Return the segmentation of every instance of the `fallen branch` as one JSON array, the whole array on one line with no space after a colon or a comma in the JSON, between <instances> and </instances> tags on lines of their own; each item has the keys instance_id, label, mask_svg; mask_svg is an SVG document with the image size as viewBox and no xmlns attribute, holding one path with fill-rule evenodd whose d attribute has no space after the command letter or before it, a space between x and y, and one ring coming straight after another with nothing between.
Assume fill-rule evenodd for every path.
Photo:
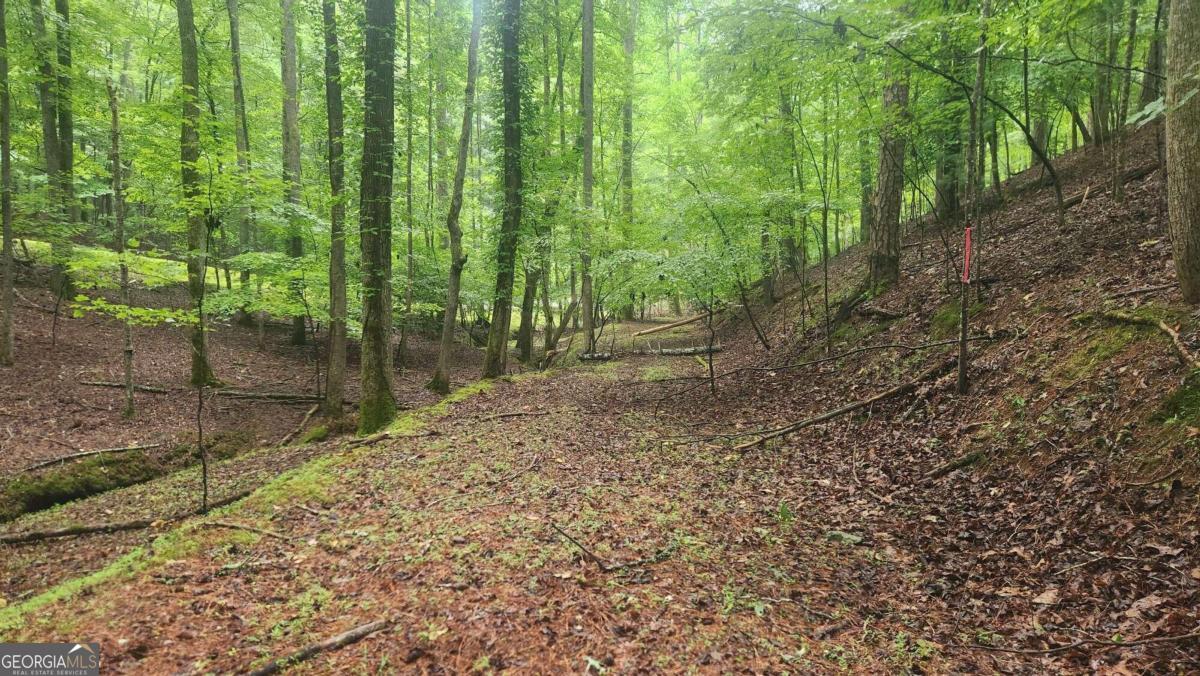
<instances>
[{"instance_id":1,"label":"fallen branch","mask_svg":"<svg viewBox=\"0 0 1200 676\"><path fill-rule=\"evenodd\" d=\"M1162 284L1135 288L1115 293L1107 297L1109 299L1116 299L1164 290L1171 289L1178 285L1175 283Z\"/></svg>"},{"instance_id":2,"label":"fallen branch","mask_svg":"<svg viewBox=\"0 0 1200 676\"><path fill-rule=\"evenodd\" d=\"M700 314L674 322L633 333L633 337L638 337L668 330L696 322L708 317L707 313Z\"/></svg>"},{"instance_id":3,"label":"fallen branch","mask_svg":"<svg viewBox=\"0 0 1200 676\"><path fill-rule=\"evenodd\" d=\"M1069 651L1083 646L1092 645L1100 646L1105 649L1109 648L1130 647L1160 643L1175 642L1200 638L1200 632L1192 632L1190 633L1136 640L1132 641L1115 641L1107 639L1085 639L1069 644L1043 649L1021 649L992 646L959 644L955 647L1028 655L1046 655Z\"/></svg>"},{"instance_id":4,"label":"fallen branch","mask_svg":"<svg viewBox=\"0 0 1200 676\"><path fill-rule=\"evenodd\" d=\"M488 415L480 418L481 421L485 421L518 417L529 416L540 416L549 415L552 411L515 411L513 412L506 412Z\"/></svg>"},{"instance_id":5,"label":"fallen branch","mask_svg":"<svg viewBox=\"0 0 1200 676\"><path fill-rule=\"evenodd\" d=\"M604 573L610 573L629 568L639 567L665 561L678 546L678 541L673 541L671 545L659 550L652 556L620 564L608 565L599 557L588 549L581 543L553 522L548 522L551 527L575 546Z\"/></svg>"},{"instance_id":6,"label":"fallen branch","mask_svg":"<svg viewBox=\"0 0 1200 676\"><path fill-rule=\"evenodd\" d=\"M125 388L125 384L121 382L103 381L80 381L80 384L84 385L100 387ZM167 394L171 391L165 388L144 385L140 385L134 384L133 389L137 391L162 394Z\"/></svg>"},{"instance_id":7,"label":"fallen branch","mask_svg":"<svg viewBox=\"0 0 1200 676\"><path fill-rule=\"evenodd\" d=\"M19 544L80 535L111 533L149 528L158 523L170 523L203 513L201 509L195 509L159 520L143 519L113 523L71 526L52 530L17 533L0 534L0 544ZM251 494L256 488L252 488L231 495L209 504L210 510L231 504Z\"/></svg>"},{"instance_id":8,"label":"fallen branch","mask_svg":"<svg viewBox=\"0 0 1200 676\"><path fill-rule=\"evenodd\" d=\"M237 523L233 522L217 521L207 521L200 524L204 527L209 528L221 528L235 530L241 530L285 541L289 541L293 538L277 532Z\"/></svg>"},{"instance_id":9,"label":"fallen branch","mask_svg":"<svg viewBox=\"0 0 1200 676\"><path fill-rule=\"evenodd\" d=\"M926 473L923 477L928 480L934 480L945 476L956 470L972 465L984 458L986 454L981 450L977 450L965 454L949 461Z\"/></svg>"},{"instance_id":10,"label":"fallen branch","mask_svg":"<svg viewBox=\"0 0 1200 676\"><path fill-rule=\"evenodd\" d=\"M323 398L314 394L283 392L259 392L236 390L215 390L219 395L232 398L243 399L275 401L282 401L290 403L303 402L321 402Z\"/></svg>"},{"instance_id":11,"label":"fallen branch","mask_svg":"<svg viewBox=\"0 0 1200 676\"><path fill-rule=\"evenodd\" d=\"M897 312L874 306L864 305L860 305L853 311L864 316L871 317L887 321L897 320L908 316L907 313Z\"/></svg>"},{"instance_id":12,"label":"fallen branch","mask_svg":"<svg viewBox=\"0 0 1200 676\"><path fill-rule=\"evenodd\" d=\"M62 463L80 458L100 455L151 449L156 448L161 446L161 444L151 444L147 445L141 445L85 451L58 457L44 461L26 467L21 471L26 472L52 465Z\"/></svg>"},{"instance_id":13,"label":"fallen branch","mask_svg":"<svg viewBox=\"0 0 1200 676\"><path fill-rule=\"evenodd\" d=\"M282 438L275 446L280 447L285 445L302 432L312 417L320 408L320 404L314 404L307 412L298 426Z\"/></svg>"},{"instance_id":14,"label":"fallen branch","mask_svg":"<svg viewBox=\"0 0 1200 676\"><path fill-rule=\"evenodd\" d=\"M945 373L956 364L956 358L949 358L928 369L914 379L868 398L847 404L838 408L810 418L772 429L733 435L735 436L759 435L758 438L739 444L733 450L744 451L768 440L781 437L807 427L815 425L870 406L876 403L908 394L916 390L922 381Z\"/></svg>"},{"instance_id":15,"label":"fallen branch","mask_svg":"<svg viewBox=\"0 0 1200 676\"><path fill-rule=\"evenodd\" d=\"M1156 327L1165 334L1169 336L1175 349L1185 364L1195 369L1200 369L1200 361L1190 351L1182 340L1178 332L1160 319L1155 319L1133 315L1123 312L1110 311L1100 314L1102 318L1112 321Z\"/></svg>"},{"instance_id":16,"label":"fallen branch","mask_svg":"<svg viewBox=\"0 0 1200 676\"><path fill-rule=\"evenodd\" d=\"M419 438L437 436L442 433L434 429L426 431L410 434L396 435L389 432L382 432L347 443L345 449L351 449L359 447L373 445L381 441L393 439L400 439Z\"/></svg>"},{"instance_id":17,"label":"fallen branch","mask_svg":"<svg viewBox=\"0 0 1200 676\"><path fill-rule=\"evenodd\" d=\"M613 353L584 353L579 355L579 361L609 361L615 358Z\"/></svg>"},{"instance_id":18,"label":"fallen branch","mask_svg":"<svg viewBox=\"0 0 1200 676\"><path fill-rule=\"evenodd\" d=\"M1134 180L1141 178L1152 173L1159 168L1159 164L1155 162L1126 172L1123 177L1123 183L1127 183ZM1067 209L1082 204L1088 197L1092 187L1088 186L1082 192L1064 200L1062 208ZM1096 188L1098 192L1107 192L1107 187Z\"/></svg>"},{"instance_id":19,"label":"fallen branch","mask_svg":"<svg viewBox=\"0 0 1200 676\"><path fill-rule=\"evenodd\" d=\"M359 641L388 627L390 623L386 620L379 620L356 627L320 642L309 645L285 657L273 660L260 668L248 672L250 676L263 676L274 674L307 660L320 653L336 650Z\"/></svg>"}]
</instances>

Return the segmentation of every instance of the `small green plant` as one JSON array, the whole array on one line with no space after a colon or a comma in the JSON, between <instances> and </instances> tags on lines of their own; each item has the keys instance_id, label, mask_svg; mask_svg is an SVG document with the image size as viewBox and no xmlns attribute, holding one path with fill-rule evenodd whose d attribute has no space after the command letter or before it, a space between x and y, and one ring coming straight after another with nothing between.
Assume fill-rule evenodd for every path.
<instances>
[{"instance_id":1,"label":"small green plant","mask_svg":"<svg viewBox=\"0 0 1200 676\"><path fill-rule=\"evenodd\" d=\"M789 504L785 501L780 501L776 515L776 520L781 529L786 529L791 528L795 520L795 513Z\"/></svg>"}]
</instances>

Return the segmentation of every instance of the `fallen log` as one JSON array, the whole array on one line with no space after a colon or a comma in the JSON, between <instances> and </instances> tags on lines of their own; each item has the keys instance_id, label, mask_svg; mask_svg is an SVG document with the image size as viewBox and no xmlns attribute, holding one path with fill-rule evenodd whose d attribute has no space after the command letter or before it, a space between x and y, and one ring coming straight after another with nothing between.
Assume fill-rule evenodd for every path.
<instances>
[{"instance_id":1,"label":"fallen log","mask_svg":"<svg viewBox=\"0 0 1200 676\"><path fill-rule=\"evenodd\" d=\"M651 334L672 329L699 321L709 316L707 312L671 323L636 332L632 335L635 337Z\"/></svg>"},{"instance_id":2,"label":"fallen log","mask_svg":"<svg viewBox=\"0 0 1200 676\"><path fill-rule=\"evenodd\" d=\"M277 401L282 401L291 403L300 402L321 402L323 398L314 394L285 392L260 392L237 390L217 389L216 392L222 396L233 398L242 399Z\"/></svg>"},{"instance_id":3,"label":"fallen log","mask_svg":"<svg viewBox=\"0 0 1200 676\"><path fill-rule=\"evenodd\" d=\"M821 423L870 406L877 403L914 392L923 381L946 373L957 363L957 359L952 357L945 360L928 369L912 380L862 400L856 401L816 416L775 428L746 434L758 434L757 438L738 445L733 450L743 451L763 443L771 439L782 437L801 429Z\"/></svg>"},{"instance_id":4,"label":"fallen log","mask_svg":"<svg viewBox=\"0 0 1200 676\"><path fill-rule=\"evenodd\" d=\"M1123 184L1149 175L1159 168L1159 164L1155 162L1126 172L1123 177ZM1070 208L1082 204L1089 196L1092 186L1087 186L1084 191L1064 200L1063 204L1064 208ZM1096 188L1098 193L1107 191L1110 186L1102 188Z\"/></svg>"},{"instance_id":5,"label":"fallen log","mask_svg":"<svg viewBox=\"0 0 1200 676\"><path fill-rule=\"evenodd\" d=\"M80 384L91 386L116 388L125 389L125 384L120 382L106 381L80 381ZM134 384L133 389L137 391L162 394L171 393L168 389L159 387Z\"/></svg>"},{"instance_id":6,"label":"fallen log","mask_svg":"<svg viewBox=\"0 0 1200 676\"><path fill-rule=\"evenodd\" d=\"M26 467L21 471L26 472L56 464L63 463L81 458L100 455L151 449L156 448L161 446L161 444L150 444L85 451L66 455L40 462Z\"/></svg>"},{"instance_id":7,"label":"fallen log","mask_svg":"<svg viewBox=\"0 0 1200 676\"><path fill-rule=\"evenodd\" d=\"M664 348L656 350L640 350L634 351L630 354L644 356L688 356L712 354L721 352L724 349L720 346L699 346L697 347L675 348Z\"/></svg>"},{"instance_id":8,"label":"fallen log","mask_svg":"<svg viewBox=\"0 0 1200 676\"><path fill-rule=\"evenodd\" d=\"M614 353L585 353L579 355L580 361L609 361L615 358Z\"/></svg>"},{"instance_id":9,"label":"fallen log","mask_svg":"<svg viewBox=\"0 0 1200 676\"><path fill-rule=\"evenodd\" d=\"M319 410L321 404L314 404L307 412L298 426L279 441L276 445L278 448L284 446L297 436L302 433L305 427L314 414Z\"/></svg>"},{"instance_id":10,"label":"fallen log","mask_svg":"<svg viewBox=\"0 0 1200 676\"><path fill-rule=\"evenodd\" d=\"M860 305L853 311L858 314L887 321L897 320L908 316L907 313L891 311L884 308L868 305Z\"/></svg>"},{"instance_id":11,"label":"fallen log","mask_svg":"<svg viewBox=\"0 0 1200 676\"><path fill-rule=\"evenodd\" d=\"M21 544L72 536L105 533L111 533L149 528L158 523L170 523L203 513L201 507L162 519L140 519L124 522L70 526L53 530L0 534L0 544ZM251 494L257 487L238 492L209 504L209 510L229 505Z\"/></svg>"},{"instance_id":12,"label":"fallen log","mask_svg":"<svg viewBox=\"0 0 1200 676\"><path fill-rule=\"evenodd\" d=\"M249 676L265 676L278 673L323 652L333 651L357 642L388 627L390 623L386 620L378 620L351 629L320 642L309 645L285 657L276 659L257 669L248 672Z\"/></svg>"}]
</instances>

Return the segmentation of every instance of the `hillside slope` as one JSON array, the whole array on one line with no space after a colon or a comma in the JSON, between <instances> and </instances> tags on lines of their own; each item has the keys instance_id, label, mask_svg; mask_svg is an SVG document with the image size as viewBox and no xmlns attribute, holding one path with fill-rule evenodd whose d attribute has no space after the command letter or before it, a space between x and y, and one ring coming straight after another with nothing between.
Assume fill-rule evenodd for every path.
<instances>
[{"instance_id":1,"label":"hillside slope","mask_svg":"<svg viewBox=\"0 0 1200 676\"><path fill-rule=\"evenodd\" d=\"M228 672L257 667L355 627L385 621L364 640L310 657L302 668L318 673L357 671L641 671L952 672L1194 672L1200 627L1196 440L1200 435L1200 391L1157 321L1179 329L1184 351L1195 344L1198 322L1173 289L1156 173L1130 183L1123 206L1094 186L1062 230L1054 224L1049 193L1029 171L1009 182L1007 201L980 226L983 286L971 309L974 341L970 394L953 394L953 374L934 369L955 352L951 345L906 349L954 336L957 314L945 261L957 235L915 230L906 241L903 281L867 305L890 315L856 313L831 336L831 353L889 344L827 361L820 292L795 291L769 309L757 308L773 345L767 354L737 318L724 323L714 393L696 360L643 357L498 381L406 415L387 438L317 458L229 507L169 529L87 579L69 582L0 612L4 640L90 639L101 642L107 667L118 673ZM869 398L929 372L912 390L763 444L746 445L757 433ZM1104 171L1092 151L1062 159L1069 195L1102 183ZM832 262L830 295L836 300L858 282L864 253L852 248ZM695 328L675 330L664 342L699 343L707 337ZM1134 157L1150 161L1150 136L1143 135ZM1132 323L1103 315L1116 309L1137 319Z\"/></svg>"}]
</instances>

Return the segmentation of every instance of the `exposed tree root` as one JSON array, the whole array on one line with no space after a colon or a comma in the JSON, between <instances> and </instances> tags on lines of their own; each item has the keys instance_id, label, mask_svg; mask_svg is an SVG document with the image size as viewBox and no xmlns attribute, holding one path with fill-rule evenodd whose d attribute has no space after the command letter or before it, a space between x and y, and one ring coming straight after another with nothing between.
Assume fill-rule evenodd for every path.
<instances>
[{"instance_id":1,"label":"exposed tree root","mask_svg":"<svg viewBox=\"0 0 1200 676\"><path fill-rule=\"evenodd\" d=\"M336 650L359 641L390 626L388 620L378 620L351 629L320 642L309 645L285 657L273 660L262 667L248 672L249 676L263 676L278 673L299 663L307 660L321 653Z\"/></svg>"}]
</instances>

